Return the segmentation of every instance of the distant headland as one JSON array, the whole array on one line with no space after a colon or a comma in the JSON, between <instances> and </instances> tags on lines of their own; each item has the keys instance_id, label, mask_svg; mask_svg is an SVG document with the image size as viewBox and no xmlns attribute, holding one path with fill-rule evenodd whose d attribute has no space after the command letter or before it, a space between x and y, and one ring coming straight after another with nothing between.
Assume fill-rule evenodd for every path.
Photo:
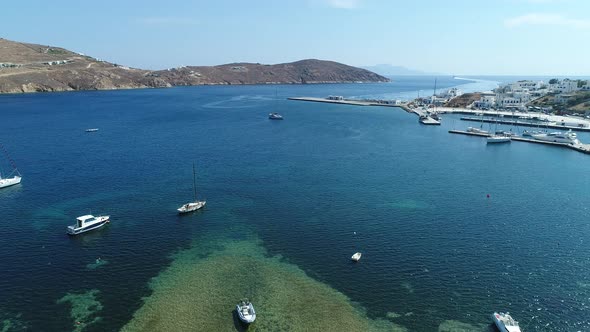
<instances>
[{"instance_id":1,"label":"distant headland","mask_svg":"<svg viewBox=\"0 0 590 332\"><path fill-rule=\"evenodd\" d=\"M387 78L367 70L335 62L312 59L303 60L290 63L267 65L256 63L237 63L214 66L187 66L155 71L133 68L105 61L58 47L17 42L0 38L0 93L16 93L58 91L152 88L197 85L235 85L258 84L302 84L327 83L388 82Z\"/></svg>"}]
</instances>

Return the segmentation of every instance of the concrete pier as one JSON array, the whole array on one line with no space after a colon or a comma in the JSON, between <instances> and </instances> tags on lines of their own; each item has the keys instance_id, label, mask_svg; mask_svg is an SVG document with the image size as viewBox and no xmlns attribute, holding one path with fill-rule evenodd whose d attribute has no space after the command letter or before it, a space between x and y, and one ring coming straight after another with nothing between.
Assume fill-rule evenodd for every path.
<instances>
[{"instance_id":1,"label":"concrete pier","mask_svg":"<svg viewBox=\"0 0 590 332\"><path fill-rule=\"evenodd\" d=\"M581 144L583 143L572 145L572 144L553 142L541 141L539 140L526 138L518 136L512 136L511 139L513 141L525 142L539 144L551 145L563 147L575 150L586 154L590 154L590 144ZM455 134L459 134L472 136L487 137L491 136L490 134L476 133L466 131L456 130L449 130L449 133Z\"/></svg>"},{"instance_id":2,"label":"concrete pier","mask_svg":"<svg viewBox=\"0 0 590 332\"><path fill-rule=\"evenodd\" d=\"M512 125L519 126L538 127L543 128L562 129L567 130L571 129L572 130L590 132L590 127L580 126L582 125L574 126L560 125L555 123L539 122L535 122L511 120L504 120L496 118L494 119L490 118L472 117L461 117L461 120L467 121L478 122L492 123Z\"/></svg>"}]
</instances>

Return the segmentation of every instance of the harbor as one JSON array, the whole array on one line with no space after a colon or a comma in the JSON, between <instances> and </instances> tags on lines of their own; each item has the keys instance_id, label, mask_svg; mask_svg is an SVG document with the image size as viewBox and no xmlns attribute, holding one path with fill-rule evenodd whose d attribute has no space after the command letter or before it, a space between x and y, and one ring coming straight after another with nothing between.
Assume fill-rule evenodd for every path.
<instances>
[{"instance_id":1,"label":"harbor","mask_svg":"<svg viewBox=\"0 0 590 332\"><path fill-rule=\"evenodd\" d=\"M341 96L330 96L326 98L310 97L289 97L288 100L329 103L336 104L359 106L370 106L393 107L400 108L409 113L416 114L419 118L419 123L423 125L440 125L441 122L438 114L462 114L477 115L480 117L474 116L461 117L460 120L465 121L516 126L536 127L546 129L555 129L590 132L590 121L583 118L572 118L560 116L549 115L538 112L516 112L498 111L490 112L460 108L456 108L442 107L435 110L424 107L410 107L411 102L402 102L398 100L360 100L346 99ZM529 143L543 144L563 147L587 154L590 154L590 144L585 144L578 141L575 143L563 143L539 140L534 138L527 138L520 136L512 135L510 140ZM491 133L482 133L452 129L448 133L485 137L490 137ZM507 120L503 118L510 118L513 120Z\"/></svg>"},{"instance_id":2,"label":"harbor","mask_svg":"<svg viewBox=\"0 0 590 332\"><path fill-rule=\"evenodd\" d=\"M575 150L586 154L590 154L590 144L585 144L581 143L575 144L571 144L555 142L544 141L533 139L526 138L519 136L511 136L511 140L514 141L525 142L530 143L543 144L556 146L563 147ZM459 134L471 136L486 137L493 136L488 133L482 133L474 132L459 130L449 130L448 132L452 134Z\"/></svg>"}]
</instances>

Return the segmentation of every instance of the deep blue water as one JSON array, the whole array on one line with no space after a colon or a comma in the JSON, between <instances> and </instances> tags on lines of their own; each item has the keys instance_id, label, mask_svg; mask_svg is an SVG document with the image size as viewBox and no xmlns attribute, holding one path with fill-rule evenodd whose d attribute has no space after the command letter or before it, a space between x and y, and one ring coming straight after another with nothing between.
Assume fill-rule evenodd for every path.
<instances>
[{"instance_id":1,"label":"deep blue water","mask_svg":"<svg viewBox=\"0 0 590 332\"><path fill-rule=\"evenodd\" d=\"M32 330L55 331L71 330L68 305L55 303L67 293L99 289L103 320L87 330L116 330L127 322L149 292L148 282L169 264L172 254L206 230L219 229L227 210L249 223L271 253L279 255L362 305L370 317L384 317L387 312L414 313L395 320L412 331L433 331L444 320L456 320L472 324L489 324L489 314L496 310L510 311L527 331L590 331L590 232L589 187L590 157L568 149L514 142L508 145L488 146L481 139L447 133L473 125L447 115L441 127L421 127L415 116L395 108L361 107L288 101L288 96L412 96L421 90L432 92L433 77L404 77L387 84L192 87L165 89L12 95L0 96L0 139L24 176L22 185L0 190L0 319L14 318ZM67 238L65 227L87 212L111 214L113 221L107 228L78 238ZM208 200L207 210L184 219L176 216L175 209L192 195L192 162L197 164L199 192ZM347 258L358 249L364 252L362 262L352 268ZM110 263L92 271L85 267L99 256ZM439 89L469 82L438 78ZM280 111L285 121L268 121L269 111ZM84 128L101 128L97 133L85 133ZM581 133L580 140L590 142L590 135ZM493 82L480 82L478 86L493 87ZM5 171L9 166L4 159L0 164Z\"/></svg>"}]
</instances>

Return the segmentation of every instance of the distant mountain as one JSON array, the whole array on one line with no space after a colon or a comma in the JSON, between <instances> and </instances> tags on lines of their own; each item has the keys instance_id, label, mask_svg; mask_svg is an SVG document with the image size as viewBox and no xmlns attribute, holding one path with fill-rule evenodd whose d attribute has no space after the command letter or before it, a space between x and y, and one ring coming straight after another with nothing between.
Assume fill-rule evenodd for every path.
<instances>
[{"instance_id":1,"label":"distant mountain","mask_svg":"<svg viewBox=\"0 0 590 332\"><path fill-rule=\"evenodd\" d=\"M324 83L379 82L387 82L389 79L364 69L354 67L331 61L309 60L273 65L267 65L248 63L236 63L217 66L197 67L193 66L154 71L132 68L115 64L57 47L16 42L0 38L0 93L10 93L50 91L95 90L159 87L168 87L181 85L230 84L275 84L284 83L301 84Z\"/></svg>"},{"instance_id":2,"label":"distant mountain","mask_svg":"<svg viewBox=\"0 0 590 332\"><path fill-rule=\"evenodd\" d=\"M401 66L396 66L388 64L379 64L371 66L364 66L360 67L376 73L387 76L422 75L440 75L440 73L433 73L425 72L418 70L411 69Z\"/></svg>"}]
</instances>

